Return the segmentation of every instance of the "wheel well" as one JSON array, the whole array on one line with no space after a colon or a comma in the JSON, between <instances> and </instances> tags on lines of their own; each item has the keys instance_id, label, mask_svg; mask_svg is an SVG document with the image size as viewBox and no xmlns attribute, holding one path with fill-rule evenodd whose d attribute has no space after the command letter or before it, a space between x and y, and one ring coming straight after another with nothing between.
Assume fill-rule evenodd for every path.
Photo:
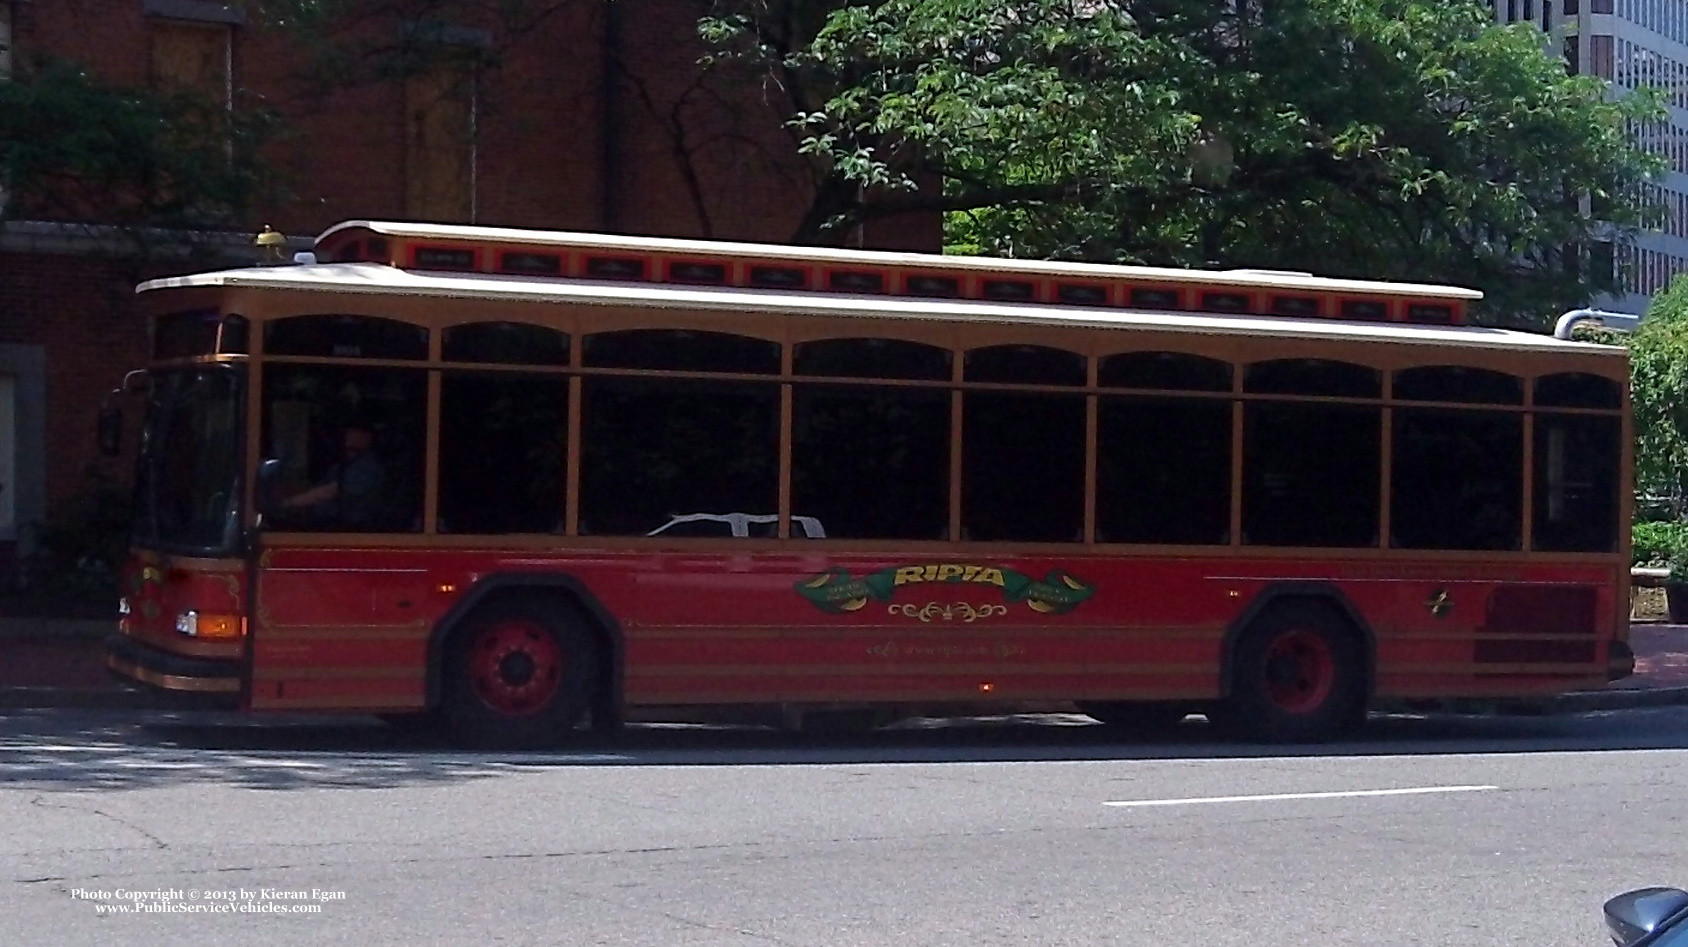
<instances>
[{"instance_id":1,"label":"wheel well","mask_svg":"<svg viewBox=\"0 0 1688 947\"><path fill-rule=\"evenodd\" d=\"M478 583L436 623L428 639L425 701L428 709L439 707L443 685L443 664L450 640L476 611L492 603L513 599L542 600L566 614L590 635L600 655L591 706L593 728L612 727L619 724L622 702L623 644L620 626L596 598L571 576L492 575Z\"/></svg>"},{"instance_id":2,"label":"wheel well","mask_svg":"<svg viewBox=\"0 0 1688 947\"><path fill-rule=\"evenodd\" d=\"M1376 658L1375 637L1373 631L1343 594L1336 587L1321 583L1281 583L1264 589L1227 629L1223 644L1221 667L1221 697L1230 697L1234 683L1236 650L1241 638L1256 622L1277 611L1301 607L1318 609L1329 616L1333 626L1343 628L1360 647L1367 699L1375 690Z\"/></svg>"}]
</instances>

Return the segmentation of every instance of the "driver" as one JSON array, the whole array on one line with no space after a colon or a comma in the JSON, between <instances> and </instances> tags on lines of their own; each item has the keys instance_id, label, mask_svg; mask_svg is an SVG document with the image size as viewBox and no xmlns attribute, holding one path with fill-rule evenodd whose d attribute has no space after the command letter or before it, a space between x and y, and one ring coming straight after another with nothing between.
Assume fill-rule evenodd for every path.
<instances>
[{"instance_id":1,"label":"driver","mask_svg":"<svg viewBox=\"0 0 1688 947\"><path fill-rule=\"evenodd\" d=\"M371 529L378 521L385 489L385 471L373 451L374 433L367 424L351 424L343 430L341 440L342 452L340 461L331 468L322 482L282 500L280 505L283 509L303 512L313 522L352 529Z\"/></svg>"}]
</instances>

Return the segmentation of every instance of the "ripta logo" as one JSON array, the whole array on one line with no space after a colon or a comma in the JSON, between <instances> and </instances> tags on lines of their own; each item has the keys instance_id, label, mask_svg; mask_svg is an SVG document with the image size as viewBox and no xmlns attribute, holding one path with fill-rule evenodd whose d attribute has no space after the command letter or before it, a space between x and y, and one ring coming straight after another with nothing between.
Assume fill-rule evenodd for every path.
<instances>
[{"instance_id":1,"label":"ripta logo","mask_svg":"<svg viewBox=\"0 0 1688 947\"><path fill-rule=\"evenodd\" d=\"M822 611L837 614L859 610L871 600L890 601L901 586L926 583L968 584L991 585L1001 589L1005 600L1010 603L1022 603L1035 612L1060 614L1070 611L1090 597L1095 589L1063 570L1053 570L1041 581L1012 569L965 563L938 563L892 567L858 578L843 569L832 569L797 583L795 589Z\"/></svg>"}]
</instances>

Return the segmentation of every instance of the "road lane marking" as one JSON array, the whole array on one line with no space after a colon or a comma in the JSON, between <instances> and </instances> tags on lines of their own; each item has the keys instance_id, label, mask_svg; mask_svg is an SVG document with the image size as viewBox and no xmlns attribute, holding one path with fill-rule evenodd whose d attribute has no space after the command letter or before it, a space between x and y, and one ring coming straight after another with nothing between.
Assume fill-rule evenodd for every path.
<instances>
[{"instance_id":1,"label":"road lane marking","mask_svg":"<svg viewBox=\"0 0 1688 947\"><path fill-rule=\"evenodd\" d=\"M1495 790L1500 787L1489 785L1449 786L1303 793L1294 793L1172 799L1120 801L1106 801L1104 805L1114 807L1144 807L1220 803L1366 797L1467 792Z\"/></svg>"}]
</instances>

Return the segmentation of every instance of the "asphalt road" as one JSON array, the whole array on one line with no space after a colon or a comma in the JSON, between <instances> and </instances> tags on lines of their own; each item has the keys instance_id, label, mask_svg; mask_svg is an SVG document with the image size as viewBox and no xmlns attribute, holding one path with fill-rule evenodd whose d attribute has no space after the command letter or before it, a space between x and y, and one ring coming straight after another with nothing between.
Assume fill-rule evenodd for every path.
<instances>
[{"instance_id":1,"label":"asphalt road","mask_svg":"<svg viewBox=\"0 0 1688 947\"><path fill-rule=\"evenodd\" d=\"M371 725L263 722L213 716L53 711L0 717L0 944L600 944L885 945L889 944L1486 945L1606 945L1598 910L1605 897L1641 884L1688 884L1688 708L1664 708L1556 718L1375 719L1355 743L1268 751L1209 742L1199 725L1154 742L1123 743L1079 718L1048 717L886 733L851 741L815 742L763 732L650 728L547 755L448 752Z\"/></svg>"}]
</instances>

